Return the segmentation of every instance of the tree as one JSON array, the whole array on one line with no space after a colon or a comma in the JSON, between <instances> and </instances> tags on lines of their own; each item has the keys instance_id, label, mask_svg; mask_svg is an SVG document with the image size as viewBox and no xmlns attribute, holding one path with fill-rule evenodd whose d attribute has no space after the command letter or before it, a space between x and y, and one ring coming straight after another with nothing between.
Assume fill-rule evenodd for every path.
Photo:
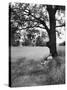
<instances>
[{"instance_id":1,"label":"tree","mask_svg":"<svg viewBox=\"0 0 67 90\"><path fill-rule=\"evenodd\" d=\"M56 56L57 56L56 41L56 30L57 32L58 33L60 32L58 31L57 31L56 27L62 27L64 26L65 28L65 20L64 22L63 18L57 19L55 15L56 15L57 12L60 17L61 11L62 11L65 16L64 10L65 12L65 6L56 6L52 5L54 6L50 5L46 5L40 4L41 5L33 4L29 4L19 3L15 3L15 5L11 4L10 3L11 7L11 22L14 23L16 22L16 24L17 22L16 27L18 27L19 30L25 29L27 30L31 29L31 31L33 27L33 29L38 28L43 29L47 31L49 39L49 43L48 41L47 45L50 49L50 51L53 57ZM58 20L59 25L57 26L56 20L57 22ZM20 27L22 28L19 28Z\"/></svg>"},{"instance_id":2,"label":"tree","mask_svg":"<svg viewBox=\"0 0 67 90\"><path fill-rule=\"evenodd\" d=\"M47 6L48 14L49 12L50 25L50 31L48 31L49 36L50 40L48 44L48 45L50 49L51 54L52 52L52 56L56 56L57 55L56 44L56 21L55 16L57 9L63 9L64 11L65 7L63 6ZM59 26L57 27L62 27L63 25ZM65 23L64 24L65 26Z\"/></svg>"}]
</instances>

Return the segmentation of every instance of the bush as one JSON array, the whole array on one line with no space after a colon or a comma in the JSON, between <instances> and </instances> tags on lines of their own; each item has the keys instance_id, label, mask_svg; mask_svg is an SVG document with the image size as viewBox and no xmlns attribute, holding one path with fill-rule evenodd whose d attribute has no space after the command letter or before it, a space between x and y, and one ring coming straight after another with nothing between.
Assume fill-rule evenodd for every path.
<instances>
[{"instance_id":1,"label":"bush","mask_svg":"<svg viewBox=\"0 0 67 90\"><path fill-rule=\"evenodd\" d=\"M36 42L36 46L46 46L46 42L44 42L42 37L38 36L40 37L37 37Z\"/></svg>"},{"instance_id":2,"label":"bush","mask_svg":"<svg viewBox=\"0 0 67 90\"><path fill-rule=\"evenodd\" d=\"M22 44L22 45L27 46L31 44L30 40L29 39L25 39L25 40Z\"/></svg>"},{"instance_id":3,"label":"bush","mask_svg":"<svg viewBox=\"0 0 67 90\"><path fill-rule=\"evenodd\" d=\"M15 41L14 39L11 43L12 46L19 46L19 41Z\"/></svg>"},{"instance_id":4,"label":"bush","mask_svg":"<svg viewBox=\"0 0 67 90\"><path fill-rule=\"evenodd\" d=\"M42 42L42 39L39 35L36 40L36 46L41 46Z\"/></svg>"}]
</instances>

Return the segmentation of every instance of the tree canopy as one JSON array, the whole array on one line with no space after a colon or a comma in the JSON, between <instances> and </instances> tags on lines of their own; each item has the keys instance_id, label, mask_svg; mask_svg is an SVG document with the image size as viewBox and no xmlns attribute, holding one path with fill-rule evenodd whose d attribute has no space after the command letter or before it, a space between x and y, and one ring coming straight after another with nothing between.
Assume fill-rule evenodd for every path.
<instances>
[{"instance_id":1,"label":"tree canopy","mask_svg":"<svg viewBox=\"0 0 67 90\"><path fill-rule=\"evenodd\" d=\"M13 3L15 4L10 3L9 6L10 6L10 10L11 18L10 16L11 28L11 32L16 33L17 30L21 31L22 30L26 30L28 32L32 32L30 33L35 32L37 32L36 28L37 29L43 31L43 30L47 32L48 35L50 31L50 24L51 24L50 20L50 16L52 16L52 15L51 11L52 13L54 9L54 11L56 24L55 26L56 30L56 37L60 39L62 38L62 35L64 35L65 27L65 6L58 6L52 5L54 6L50 5L38 4L34 4L30 3L32 4L26 3ZM49 35L48 36L49 38Z\"/></svg>"}]
</instances>

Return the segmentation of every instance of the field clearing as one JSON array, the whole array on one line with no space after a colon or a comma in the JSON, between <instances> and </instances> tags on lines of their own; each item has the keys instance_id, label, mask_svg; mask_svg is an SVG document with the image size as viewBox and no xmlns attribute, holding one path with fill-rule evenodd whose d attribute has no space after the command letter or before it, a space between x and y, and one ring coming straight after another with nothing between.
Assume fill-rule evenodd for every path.
<instances>
[{"instance_id":1,"label":"field clearing","mask_svg":"<svg viewBox=\"0 0 67 90\"><path fill-rule=\"evenodd\" d=\"M11 86L13 87L17 87L32 86L36 86L49 85L64 84L65 84L65 47L63 46L59 46L58 48L57 46L58 55L60 55L56 57L50 60L50 59L48 60L46 64L43 65L39 62L42 60L46 60L43 58L47 56L45 55L48 55L49 51L50 50L46 47L12 47L11 64ZM47 54L47 49L48 49L48 53ZM25 57L25 58L23 57L24 55ZM29 57L33 56L32 57L32 58ZM31 54L32 52L32 56Z\"/></svg>"},{"instance_id":2,"label":"field clearing","mask_svg":"<svg viewBox=\"0 0 67 90\"><path fill-rule=\"evenodd\" d=\"M16 61L21 58L26 58L28 60L34 59L36 61L42 59L46 57L50 54L50 51L48 47L11 47L11 60L12 62ZM63 46L57 46L57 50L60 55L60 51L62 55L65 54L65 47Z\"/></svg>"},{"instance_id":3,"label":"field clearing","mask_svg":"<svg viewBox=\"0 0 67 90\"><path fill-rule=\"evenodd\" d=\"M11 50L11 59L12 57L11 61L15 61L19 59L20 58L26 58L28 60L32 59L37 60L39 60L43 58L48 56L50 53L50 51L48 47L12 47Z\"/></svg>"}]
</instances>

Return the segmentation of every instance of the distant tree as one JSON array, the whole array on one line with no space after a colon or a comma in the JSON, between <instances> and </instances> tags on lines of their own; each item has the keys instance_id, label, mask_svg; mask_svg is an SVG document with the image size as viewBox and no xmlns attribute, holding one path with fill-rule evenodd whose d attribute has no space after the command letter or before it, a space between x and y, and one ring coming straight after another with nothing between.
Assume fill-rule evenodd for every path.
<instances>
[{"instance_id":1,"label":"distant tree","mask_svg":"<svg viewBox=\"0 0 67 90\"><path fill-rule=\"evenodd\" d=\"M33 29L38 28L43 29L47 31L49 39L49 43L48 41L47 45L50 49L50 51L53 57L56 56L57 56L56 41L56 32L57 32L59 36L60 31L57 30L58 27L65 27L65 19L64 21L65 13L65 6L61 6L47 5L39 4L41 5L37 4L31 4L19 3L11 4L10 2L11 10L11 23L16 25L14 26L16 27L20 30L24 29L24 30L26 29L27 30L31 29L31 31L33 27ZM63 15L63 16L60 15L64 14Z\"/></svg>"}]
</instances>

